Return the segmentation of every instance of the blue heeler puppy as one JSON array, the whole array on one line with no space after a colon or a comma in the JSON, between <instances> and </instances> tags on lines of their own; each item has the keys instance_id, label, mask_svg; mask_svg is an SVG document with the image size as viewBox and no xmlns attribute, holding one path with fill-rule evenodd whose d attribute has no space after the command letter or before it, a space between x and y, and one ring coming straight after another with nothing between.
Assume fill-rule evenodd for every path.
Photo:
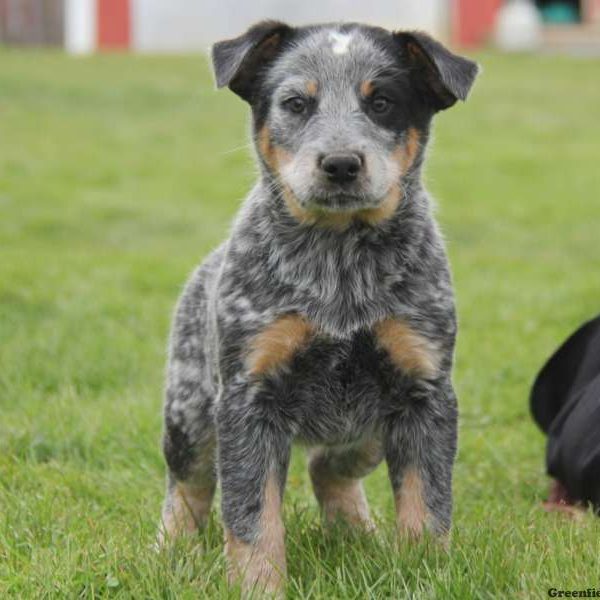
<instances>
[{"instance_id":1,"label":"blue heeler puppy","mask_svg":"<svg viewBox=\"0 0 600 600\"><path fill-rule=\"evenodd\" d=\"M216 484L220 481L230 576L249 591L255 585L272 592L282 590L286 569L281 504L293 441L307 446L313 489L326 519L342 518L352 524L371 527L369 511L361 480L385 458L394 494L400 535L419 536L425 529L444 537L450 529L452 504L451 482L457 435L457 407L451 379L456 321L451 279L444 245L432 214L431 202L421 182L421 169L433 114L466 98L478 71L476 64L452 53L422 32L396 32L355 24L299 27L271 21L258 23L240 37L215 44L212 55L218 87L226 86L250 104L261 176L242 207L228 240L211 254L190 278L177 307L171 338L165 410L164 450L169 469L160 540L196 530L208 516Z\"/></svg>"}]
</instances>

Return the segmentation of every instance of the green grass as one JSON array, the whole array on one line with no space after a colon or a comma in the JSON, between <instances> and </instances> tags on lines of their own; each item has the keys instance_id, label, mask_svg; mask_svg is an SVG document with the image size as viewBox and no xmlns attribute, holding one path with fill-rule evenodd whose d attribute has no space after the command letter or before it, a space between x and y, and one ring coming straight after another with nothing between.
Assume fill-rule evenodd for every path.
<instances>
[{"instance_id":1,"label":"green grass","mask_svg":"<svg viewBox=\"0 0 600 600\"><path fill-rule=\"evenodd\" d=\"M159 446L165 346L171 311L185 278L201 258L227 234L228 224L256 173L246 148L247 114L244 105L228 92L216 93L202 58L105 56L71 60L59 54L2 52L0 61L0 597L219 598L232 594L225 585L220 526L216 517L204 538L182 543L169 554L157 555L151 550L162 500L164 468ZM546 597L547 589L599 586L600 526L592 516L577 524L540 511L548 485L543 468L544 440L529 418L527 399L532 378L551 350L578 324L598 311L600 257L598 246L600 203L600 95L598 62L563 58L480 56L484 70L470 101L439 116L427 171L428 186L439 199L439 214L454 268L461 325L455 379L461 402L460 449L455 475L455 522L449 555L422 546L394 548L392 498L383 467L366 484L381 533L373 537L332 536L321 528L301 452L295 454L286 493L286 516L290 598L453 598Z\"/></svg>"}]
</instances>

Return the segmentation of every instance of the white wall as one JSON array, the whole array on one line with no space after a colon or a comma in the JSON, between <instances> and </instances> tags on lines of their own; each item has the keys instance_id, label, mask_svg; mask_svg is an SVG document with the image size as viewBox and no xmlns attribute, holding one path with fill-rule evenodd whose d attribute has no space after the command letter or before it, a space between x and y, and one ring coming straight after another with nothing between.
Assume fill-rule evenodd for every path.
<instances>
[{"instance_id":1,"label":"white wall","mask_svg":"<svg viewBox=\"0 0 600 600\"><path fill-rule=\"evenodd\" d=\"M149 52L160 51L172 51L203 50L216 40L236 36L255 21L265 18L276 18L295 24L334 21L360 21L395 28L417 28L426 30L438 36L443 36L447 25L447 0L245 0L133 0L133 42L136 49Z\"/></svg>"},{"instance_id":2,"label":"white wall","mask_svg":"<svg viewBox=\"0 0 600 600\"><path fill-rule=\"evenodd\" d=\"M208 25L205 15L205 5L210 4L219 5L215 0L132 0L132 44L135 49L144 52L156 52L169 51L173 52L203 49L207 46L206 37L208 30Z\"/></svg>"},{"instance_id":3,"label":"white wall","mask_svg":"<svg viewBox=\"0 0 600 600\"><path fill-rule=\"evenodd\" d=\"M94 51L96 46L96 0L65 0L64 6L65 24L65 47L68 52L75 54L84 54Z\"/></svg>"}]
</instances>

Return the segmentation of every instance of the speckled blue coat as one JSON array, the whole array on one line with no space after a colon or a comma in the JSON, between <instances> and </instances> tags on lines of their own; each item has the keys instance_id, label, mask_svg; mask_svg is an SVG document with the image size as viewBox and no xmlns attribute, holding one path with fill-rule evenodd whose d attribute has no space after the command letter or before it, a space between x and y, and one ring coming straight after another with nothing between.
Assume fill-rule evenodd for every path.
<instances>
[{"instance_id":1,"label":"speckled blue coat","mask_svg":"<svg viewBox=\"0 0 600 600\"><path fill-rule=\"evenodd\" d=\"M355 24L293 28L278 22L262 22L238 38L217 44L212 52L218 86L227 85L251 105L260 177L236 218L229 239L206 259L191 277L178 304L171 339L165 409L164 445L169 475L160 539L194 529L206 518L217 481L222 487L222 511L232 578L240 578L246 590L257 584L272 591L281 590L286 574L280 507L292 443L308 447L311 479L324 516L372 528L361 479L386 458L396 504L399 533L417 537L425 529L444 535L450 528L452 468L456 450L457 407L451 379L456 321L451 279L444 246L432 214L432 203L421 182L421 168L433 114L466 97L478 70L474 63L455 55L424 34L388 31Z\"/></svg>"}]
</instances>

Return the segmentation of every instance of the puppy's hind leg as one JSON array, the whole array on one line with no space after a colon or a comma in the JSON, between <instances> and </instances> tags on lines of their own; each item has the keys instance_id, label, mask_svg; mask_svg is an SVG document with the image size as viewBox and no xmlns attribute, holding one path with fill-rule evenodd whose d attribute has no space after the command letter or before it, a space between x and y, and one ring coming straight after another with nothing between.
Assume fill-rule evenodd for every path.
<instances>
[{"instance_id":1,"label":"puppy's hind leg","mask_svg":"<svg viewBox=\"0 0 600 600\"><path fill-rule=\"evenodd\" d=\"M383 458L383 450L381 442L377 439L367 439L355 445L338 448L319 447L309 450L309 469L314 491L326 521L331 522L339 517L348 523L369 530L375 528L370 517L368 504L361 479L374 470Z\"/></svg>"},{"instance_id":2,"label":"puppy's hind leg","mask_svg":"<svg viewBox=\"0 0 600 600\"><path fill-rule=\"evenodd\" d=\"M215 452L214 433L207 431L205 437L194 446L175 425L171 423L165 434L164 449L169 468L166 495L163 507L158 539L159 546L163 546L169 539L174 539L183 534L190 534L203 527L208 519L216 486L217 478L215 468Z\"/></svg>"},{"instance_id":3,"label":"puppy's hind leg","mask_svg":"<svg viewBox=\"0 0 600 600\"><path fill-rule=\"evenodd\" d=\"M213 412L215 388L208 365L206 353L206 303L204 291L203 269L200 269L188 284L177 308L171 339L165 403L165 422L163 442L164 455L169 468L166 494L158 538L159 545L184 533L192 533L207 522L217 481L216 468L216 439Z\"/></svg>"}]
</instances>

